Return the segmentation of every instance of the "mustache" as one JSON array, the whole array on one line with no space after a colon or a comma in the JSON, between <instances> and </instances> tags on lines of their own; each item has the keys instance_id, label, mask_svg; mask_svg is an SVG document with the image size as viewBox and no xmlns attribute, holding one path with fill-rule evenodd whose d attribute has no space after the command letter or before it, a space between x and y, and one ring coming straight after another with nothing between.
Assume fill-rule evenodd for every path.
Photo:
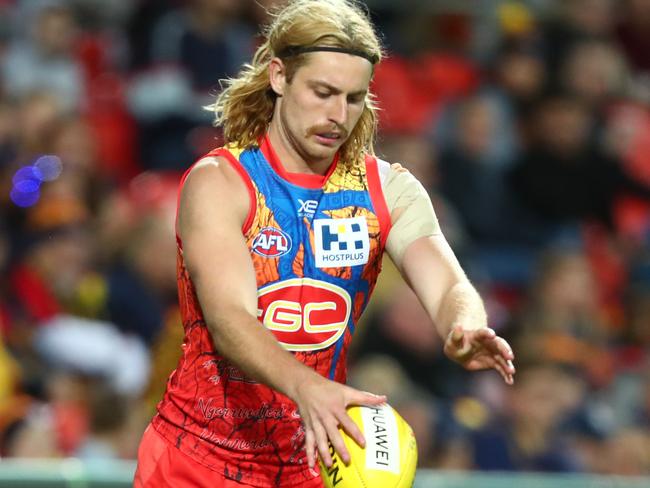
<instances>
[{"instance_id":1,"label":"mustache","mask_svg":"<svg viewBox=\"0 0 650 488\"><path fill-rule=\"evenodd\" d=\"M326 125L320 125L309 128L307 136L325 133L335 132L340 134L343 140L347 139L349 134L345 127L337 124L333 125L330 124Z\"/></svg>"}]
</instances>

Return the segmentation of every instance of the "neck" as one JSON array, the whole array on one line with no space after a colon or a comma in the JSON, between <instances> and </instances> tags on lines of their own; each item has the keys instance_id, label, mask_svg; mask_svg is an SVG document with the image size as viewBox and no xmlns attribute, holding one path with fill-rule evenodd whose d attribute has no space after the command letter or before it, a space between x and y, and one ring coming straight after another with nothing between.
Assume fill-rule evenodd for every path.
<instances>
[{"instance_id":1,"label":"neck","mask_svg":"<svg viewBox=\"0 0 650 488\"><path fill-rule=\"evenodd\" d=\"M271 144L283 166L287 172L324 175L328 170L333 160L330 158L319 160L313 160L307 154L300 150L299 146L294 139L284 127L277 121L279 117L274 117L270 124L268 135Z\"/></svg>"}]
</instances>

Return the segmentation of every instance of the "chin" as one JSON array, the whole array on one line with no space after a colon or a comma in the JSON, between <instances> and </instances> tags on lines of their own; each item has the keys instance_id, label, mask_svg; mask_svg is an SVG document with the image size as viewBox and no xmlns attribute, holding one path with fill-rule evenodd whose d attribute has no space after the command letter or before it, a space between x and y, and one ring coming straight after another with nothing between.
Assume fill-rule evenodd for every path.
<instances>
[{"instance_id":1,"label":"chin","mask_svg":"<svg viewBox=\"0 0 650 488\"><path fill-rule=\"evenodd\" d=\"M319 161L327 159L331 160L339 149L341 147L325 147L317 145L311 149L308 154L310 159L315 161Z\"/></svg>"},{"instance_id":2,"label":"chin","mask_svg":"<svg viewBox=\"0 0 650 488\"><path fill-rule=\"evenodd\" d=\"M339 150L340 146L326 147L321 146L317 152L322 155L325 156L334 156L335 153Z\"/></svg>"}]
</instances>

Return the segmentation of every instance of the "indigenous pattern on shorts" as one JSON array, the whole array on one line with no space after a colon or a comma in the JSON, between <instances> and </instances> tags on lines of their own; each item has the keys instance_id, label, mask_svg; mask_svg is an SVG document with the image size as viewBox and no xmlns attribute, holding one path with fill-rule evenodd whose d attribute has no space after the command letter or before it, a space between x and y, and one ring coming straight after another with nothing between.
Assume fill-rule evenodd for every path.
<instances>
[{"instance_id":1,"label":"indigenous pattern on shorts","mask_svg":"<svg viewBox=\"0 0 650 488\"><path fill-rule=\"evenodd\" d=\"M254 206L243 231L255 269L258 289L258 316L260 324L273 332L279 342L299 360L326 377L341 382L346 381L346 353L358 319L368 302L380 270L389 217L380 188L376 159L368 156L365 164L352 166L335 160L325 176L288 174L284 171L267 138L258 146L241 151L235 147L220 148L209 154L227 158L248 182ZM153 424L157 431L191 457L225 476L249 485L262 487L301 486L314 481L320 474L308 469L304 449L304 432L295 404L285 396L248 378L215 349L205 324L192 282L185 267L179 240L178 267L178 287L185 334L182 359L170 379Z\"/></svg>"}]
</instances>

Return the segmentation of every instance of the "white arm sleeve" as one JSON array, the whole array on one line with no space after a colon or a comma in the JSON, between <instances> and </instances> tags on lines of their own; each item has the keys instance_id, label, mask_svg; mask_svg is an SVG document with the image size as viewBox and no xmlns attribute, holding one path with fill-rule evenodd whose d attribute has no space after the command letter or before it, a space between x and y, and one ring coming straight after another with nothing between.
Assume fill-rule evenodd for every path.
<instances>
[{"instance_id":1,"label":"white arm sleeve","mask_svg":"<svg viewBox=\"0 0 650 488\"><path fill-rule=\"evenodd\" d=\"M420 237L432 236L441 233L440 227L428 193L419 181L409 172L396 165L389 169L385 177L382 181L382 187L391 219L391 229L386 244L386 249L395 264L400 268L403 255L409 245Z\"/></svg>"}]
</instances>

